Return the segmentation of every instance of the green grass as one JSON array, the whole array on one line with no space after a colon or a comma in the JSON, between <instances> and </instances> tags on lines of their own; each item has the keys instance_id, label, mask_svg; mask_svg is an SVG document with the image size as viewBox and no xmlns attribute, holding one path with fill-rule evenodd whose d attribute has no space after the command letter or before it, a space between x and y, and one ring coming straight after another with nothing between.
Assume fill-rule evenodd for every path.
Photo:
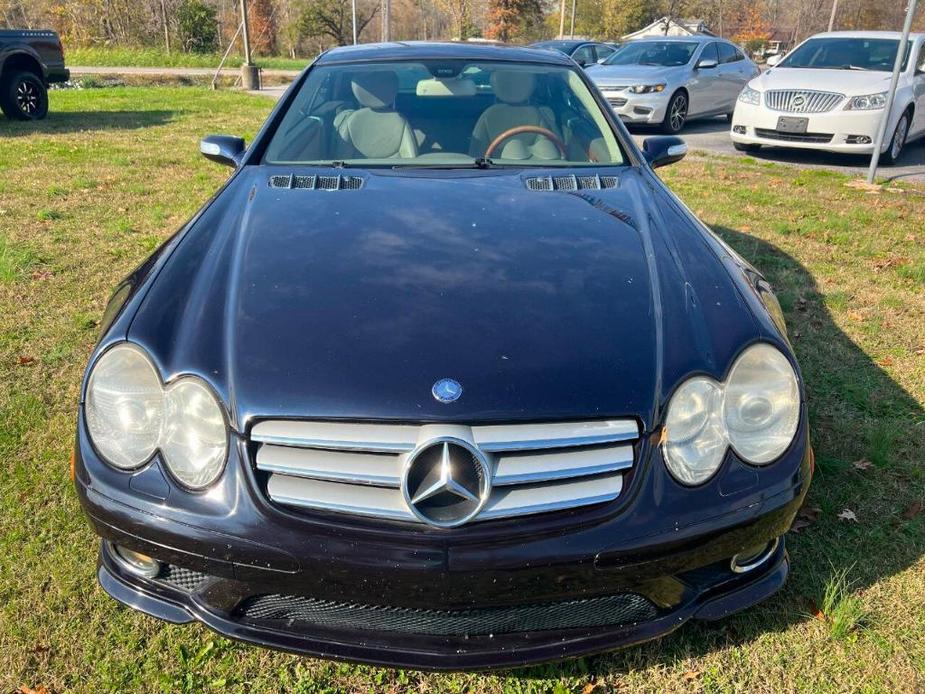
<instances>
[{"instance_id":1,"label":"green grass","mask_svg":"<svg viewBox=\"0 0 925 694\"><path fill-rule=\"evenodd\" d=\"M222 57L221 53L211 53L203 54L174 51L168 53L161 49L146 48L142 49L93 47L79 48L66 48L66 60L69 65L80 66L111 67L175 67L214 68L218 66ZM266 69L301 70L311 61L311 57L295 59L279 56L255 56L253 59L256 64ZM225 67L239 67L243 62L243 56L233 52L225 62Z\"/></svg>"},{"instance_id":2,"label":"green grass","mask_svg":"<svg viewBox=\"0 0 925 694\"><path fill-rule=\"evenodd\" d=\"M197 139L206 132L230 132L252 137L273 104L260 97L187 88L124 88L52 92L51 117L41 124L0 123L0 517L0 692L41 684L54 691L264 692L421 691L482 692L580 692L594 682L597 691L906 692L925 690L925 513L912 512L925 495L925 287L917 269L925 266L925 189L910 187L874 195L849 186L843 176L739 159L693 157L661 172L686 203L726 241L765 273L778 291L807 385L817 472L807 503L822 510L816 523L787 539L794 572L781 593L752 609L714 625L690 624L665 639L607 655L510 673L433 675L342 664L275 653L227 641L198 626L169 626L118 606L95 585L96 541L81 513L68 477L78 386L107 297L116 283L204 202L229 173L198 156ZM844 508L854 511L859 522L838 519ZM873 462L866 470L851 465L863 459ZM827 614L820 620L811 605Z\"/></svg>"}]
</instances>

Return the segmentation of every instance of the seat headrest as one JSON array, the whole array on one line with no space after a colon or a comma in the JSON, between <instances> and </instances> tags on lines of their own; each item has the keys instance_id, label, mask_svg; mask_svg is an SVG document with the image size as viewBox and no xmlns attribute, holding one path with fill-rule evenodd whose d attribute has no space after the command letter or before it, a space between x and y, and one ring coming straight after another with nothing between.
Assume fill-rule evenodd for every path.
<instances>
[{"instance_id":1,"label":"seat headrest","mask_svg":"<svg viewBox=\"0 0 925 694\"><path fill-rule=\"evenodd\" d=\"M354 76L351 81L351 86L354 96L362 106L376 110L392 107L398 91L398 77L394 71L372 71Z\"/></svg>"},{"instance_id":2,"label":"seat headrest","mask_svg":"<svg viewBox=\"0 0 925 694\"><path fill-rule=\"evenodd\" d=\"M533 93L535 86L535 74L528 72L499 70L492 73L491 82L496 97L501 101L508 104L520 104L526 102Z\"/></svg>"}]
</instances>

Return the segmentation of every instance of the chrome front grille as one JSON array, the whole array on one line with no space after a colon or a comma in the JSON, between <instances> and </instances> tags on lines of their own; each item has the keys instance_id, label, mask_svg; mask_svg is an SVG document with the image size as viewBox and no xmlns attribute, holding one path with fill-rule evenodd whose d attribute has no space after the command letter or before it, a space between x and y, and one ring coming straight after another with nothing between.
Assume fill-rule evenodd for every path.
<instances>
[{"instance_id":1,"label":"chrome front grille","mask_svg":"<svg viewBox=\"0 0 925 694\"><path fill-rule=\"evenodd\" d=\"M256 468L267 473L266 488L270 500L281 505L414 522L423 522L411 511L402 488L405 469L415 452L446 437L466 442L484 456L491 472L491 484L487 499L472 522L553 511L612 501L622 493L624 475L634 464L633 442L640 437L636 420L619 420L474 426L432 424L420 425L292 421L275 420L257 423L250 434L256 448Z\"/></svg>"},{"instance_id":2,"label":"chrome front grille","mask_svg":"<svg viewBox=\"0 0 925 694\"><path fill-rule=\"evenodd\" d=\"M845 98L845 94L811 90L770 90L765 93L765 104L768 108L776 111L792 113L824 113L832 110Z\"/></svg>"}]
</instances>

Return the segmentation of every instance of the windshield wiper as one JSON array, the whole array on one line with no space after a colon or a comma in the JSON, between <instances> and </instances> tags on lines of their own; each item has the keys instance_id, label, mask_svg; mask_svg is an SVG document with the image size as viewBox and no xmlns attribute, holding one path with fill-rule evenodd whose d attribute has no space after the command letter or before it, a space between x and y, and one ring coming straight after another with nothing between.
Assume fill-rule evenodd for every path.
<instances>
[{"instance_id":1,"label":"windshield wiper","mask_svg":"<svg viewBox=\"0 0 925 694\"><path fill-rule=\"evenodd\" d=\"M496 164L490 159L482 157L474 159L472 162L421 164L399 164L391 166L394 169L441 169L445 170L458 169L487 169L503 165Z\"/></svg>"},{"instance_id":2,"label":"windshield wiper","mask_svg":"<svg viewBox=\"0 0 925 694\"><path fill-rule=\"evenodd\" d=\"M862 67L858 66L849 64L845 64L837 67L836 69L849 70L867 71L869 69Z\"/></svg>"}]
</instances>

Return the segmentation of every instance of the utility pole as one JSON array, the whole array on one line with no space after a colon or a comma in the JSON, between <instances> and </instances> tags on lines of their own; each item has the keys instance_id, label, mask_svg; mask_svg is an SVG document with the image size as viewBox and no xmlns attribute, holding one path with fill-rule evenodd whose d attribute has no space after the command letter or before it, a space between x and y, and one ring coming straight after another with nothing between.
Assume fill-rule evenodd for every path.
<instances>
[{"instance_id":1,"label":"utility pole","mask_svg":"<svg viewBox=\"0 0 925 694\"><path fill-rule=\"evenodd\" d=\"M357 45L357 19L356 0L351 0L352 18L352 31L353 45Z\"/></svg>"},{"instance_id":2,"label":"utility pole","mask_svg":"<svg viewBox=\"0 0 925 694\"><path fill-rule=\"evenodd\" d=\"M831 12L828 25L828 31L831 32L833 31L834 24L838 6L838 0L833 0Z\"/></svg>"},{"instance_id":3,"label":"utility pole","mask_svg":"<svg viewBox=\"0 0 925 694\"><path fill-rule=\"evenodd\" d=\"M577 0L572 0L571 18L570 33L570 38L574 38L575 32L575 24L576 8L576 4Z\"/></svg>"},{"instance_id":4,"label":"utility pole","mask_svg":"<svg viewBox=\"0 0 925 694\"><path fill-rule=\"evenodd\" d=\"M168 20L165 0L161 0L161 5L165 42L166 52L169 54L171 50L169 33Z\"/></svg>"},{"instance_id":5,"label":"utility pole","mask_svg":"<svg viewBox=\"0 0 925 694\"><path fill-rule=\"evenodd\" d=\"M259 68L252 64L249 26L247 0L240 0L240 7L242 15L242 31L244 47L244 63L241 68L242 72L242 83L245 89L252 90L260 90Z\"/></svg>"},{"instance_id":6,"label":"utility pole","mask_svg":"<svg viewBox=\"0 0 925 694\"><path fill-rule=\"evenodd\" d=\"M566 7L565 0L561 0L560 9L559 38L564 38L564 31L565 21Z\"/></svg>"},{"instance_id":7,"label":"utility pole","mask_svg":"<svg viewBox=\"0 0 925 694\"><path fill-rule=\"evenodd\" d=\"M874 147L867 179L867 184L874 184L881 151L888 126L893 105L899 77L902 68L903 60L908 49L908 42L917 0L909 0L907 11L901 38L897 47L897 53L889 89L887 93L887 100L875 140ZM893 146L891 140L888 146ZM912 60L912 54L908 58Z\"/></svg>"},{"instance_id":8,"label":"utility pole","mask_svg":"<svg viewBox=\"0 0 925 694\"><path fill-rule=\"evenodd\" d=\"M390 33L390 14L391 0L381 0L381 13L382 15L381 19L382 23L381 34L381 39L383 42L387 42L391 40Z\"/></svg>"}]
</instances>

